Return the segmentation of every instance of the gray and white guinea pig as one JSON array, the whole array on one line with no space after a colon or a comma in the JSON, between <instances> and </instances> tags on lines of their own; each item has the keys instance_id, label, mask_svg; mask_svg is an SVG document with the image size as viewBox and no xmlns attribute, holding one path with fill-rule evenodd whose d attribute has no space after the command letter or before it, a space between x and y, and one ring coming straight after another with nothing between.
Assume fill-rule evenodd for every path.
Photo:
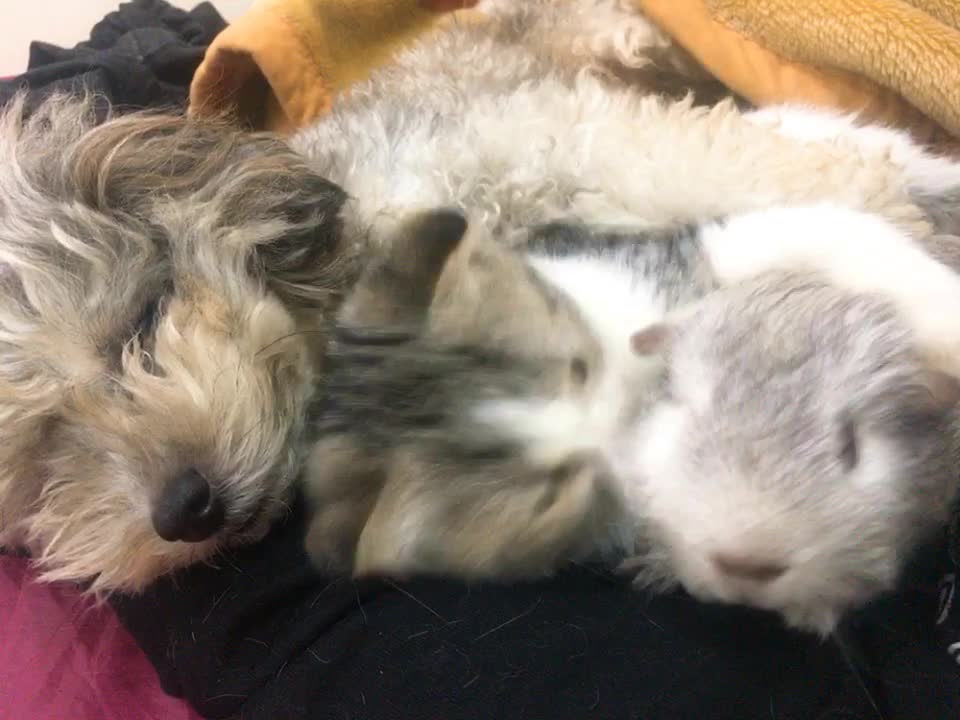
<instances>
[{"instance_id":1,"label":"gray and white guinea pig","mask_svg":"<svg viewBox=\"0 0 960 720\"><path fill-rule=\"evenodd\" d=\"M617 461L628 501L638 520L639 545L624 567L636 569L638 583L661 587L679 584L699 599L745 604L778 612L789 625L828 635L845 613L893 587L913 549L946 521L957 484L956 405L960 395L958 380L928 366L917 351L909 325L879 296L848 293L809 275L770 273L711 294L673 320L643 329L632 338L637 353L664 355L669 373L656 409L630 429Z\"/></svg>"}]
</instances>

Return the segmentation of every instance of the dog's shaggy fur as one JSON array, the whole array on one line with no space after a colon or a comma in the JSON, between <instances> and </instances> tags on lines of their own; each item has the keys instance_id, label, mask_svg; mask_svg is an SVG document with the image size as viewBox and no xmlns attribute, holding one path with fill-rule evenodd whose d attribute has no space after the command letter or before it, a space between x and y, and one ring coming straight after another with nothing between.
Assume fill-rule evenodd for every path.
<instances>
[{"instance_id":1,"label":"dog's shaggy fur","mask_svg":"<svg viewBox=\"0 0 960 720\"><path fill-rule=\"evenodd\" d=\"M28 117L21 97L0 115L0 433L0 545L26 545L48 580L80 580L94 592L135 591L162 573L211 556L223 545L259 537L281 510L298 465L297 449L324 317L339 283L336 262L341 190L309 171L300 158L275 139L241 133L225 124L160 115L133 115L95 124L92 100L51 99ZM157 505L177 496L177 482L200 473L218 512L199 542L164 542L155 530Z\"/></svg>"}]
</instances>

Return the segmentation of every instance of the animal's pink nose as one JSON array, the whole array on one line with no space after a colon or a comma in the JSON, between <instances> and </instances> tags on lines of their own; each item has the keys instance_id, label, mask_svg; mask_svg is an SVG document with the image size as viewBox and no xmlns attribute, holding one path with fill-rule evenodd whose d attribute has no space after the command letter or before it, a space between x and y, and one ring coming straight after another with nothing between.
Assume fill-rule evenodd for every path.
<instances>
[{"instance_id":1,"label":"animal's pink nose","mask_svg":"<svg viewBox=\"0 0 960 720\"><path fill-rule=\"evenodd\" d=\"M721 553L716 553L711 556L712 562L720 572L734 578L761 583L771 582L784 574L788 569L786 565L768 560L754 557Z\"/></svg>"}]
</instances>

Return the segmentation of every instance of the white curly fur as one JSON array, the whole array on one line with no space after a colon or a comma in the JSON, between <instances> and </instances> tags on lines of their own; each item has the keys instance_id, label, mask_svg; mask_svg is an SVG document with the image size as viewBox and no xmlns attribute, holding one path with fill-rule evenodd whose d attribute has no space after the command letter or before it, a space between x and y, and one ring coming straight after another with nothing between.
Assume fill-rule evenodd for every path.
<instances>
[{"instance_id":1,"label":"white curly fur","mask_svg":"<svg viewBox=\"0 0 960 720\"><path fill-rule=\"evenodd\" d=\"M384 236L410 207L457 205L495 233L506 233L531 224L568 216L636 226L658 226L785 204L825 202L877 212L914 235L925 236L931 229L912 199L909 174L885 146L861 142L862 135L834 135L820 143L725 102L713 107L694 107L690 100L674 101L650 91L660 87L626 85L606 72L607 66L657 50L664 41L627 3L585 0L556 3L539 0L527 3L496 3L490 22L455 24L419 42L340 98L331 115L294 137L292 143L319 171L342 185L353 197L346 215L348 235L359 241ZM680 87L697 72L679 64L674 79ZM591 47L596 54L573 54L571 47ZM960 179L952 166L949 180L955 187Z\"/></svg>"}]
</instances>

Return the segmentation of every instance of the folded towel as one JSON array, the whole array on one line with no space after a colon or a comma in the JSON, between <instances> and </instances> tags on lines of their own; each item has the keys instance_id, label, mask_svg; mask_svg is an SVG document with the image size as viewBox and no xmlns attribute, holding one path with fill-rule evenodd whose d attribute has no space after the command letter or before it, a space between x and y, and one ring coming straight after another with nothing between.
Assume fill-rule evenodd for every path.
<instances>
[{"instance_id":1,"label":"folded towel","mask_svg":"<svg viewBox=\"0 0 960 720\"><path fill-rule=\"evenodd\" d=\"M861 113L867 118L910 130L922 142L952 146L960 136L960 7L954 0L676 0L633 0L637 7L732 90L757 105L797 102ZM191 111L200 114L230 112L252 127L288 132L305 125L328 110L336 93L361 79L403 45L455 12L466 13L478 0L257 0L249 12L215 38L194 78L190 93Z\"/></svg>"},{"instance_id":2,"label":"folded towel","mask_svg":"<svg viewBox=\"0 0 960 720\"><path fill-rule=\"evenodd\" d=\"M328 109L335 93L364 77L370 70L386 61L397 48L427 30L448 12L475 5L478 0L257 0L249 11L221 33L212 43L194 77L190 95L191 111L200 114L231 112L250 126L286 133L311 121Z\"/></svg>"},{"instance_id":3,"label":"folded towel","mask_svg":"<svg viewBox=\"0 0 960 720\"><path fill-rule=\"evenodd\" d=\"M758 105L780 102L797 102L862 112L865 117L909 129L922 142L953 144L960 135L960 8L953 0L717 0L636 0L638 7L724 83Z\"/></svg>"}]
</instances>

